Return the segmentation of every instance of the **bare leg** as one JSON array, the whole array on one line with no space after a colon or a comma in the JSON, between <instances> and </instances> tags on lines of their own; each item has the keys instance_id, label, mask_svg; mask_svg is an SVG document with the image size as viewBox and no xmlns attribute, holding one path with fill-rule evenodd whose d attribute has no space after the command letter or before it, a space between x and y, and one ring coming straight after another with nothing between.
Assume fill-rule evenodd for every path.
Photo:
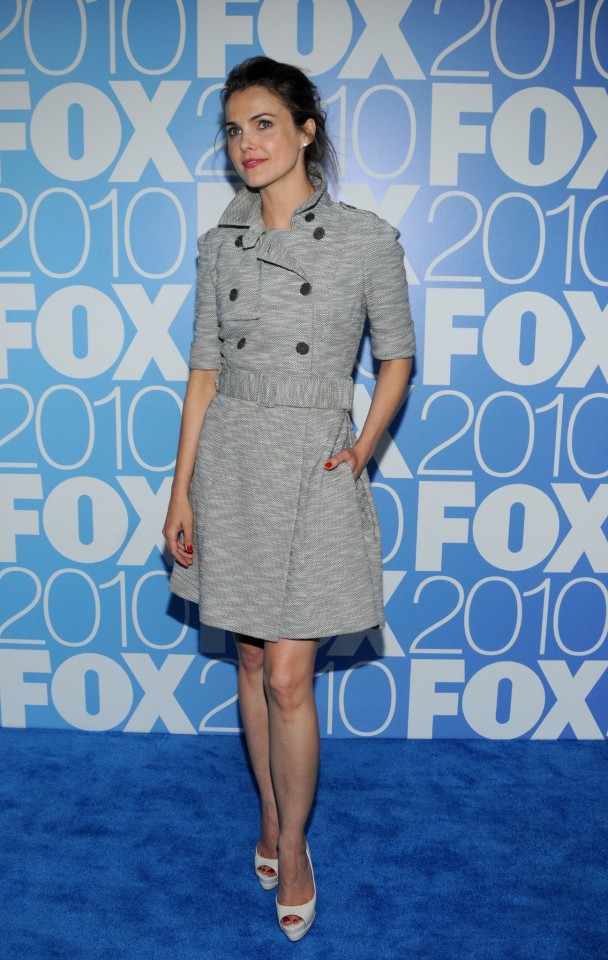
<instances>
[{"instance_id":1,"label":"bare leg","mask_svg":"<svg viewBox=\"0 0 608 960\"><path fill-rule=\"evenodd\" d=\"M319 733L316 707L312 687L315 657L318 645L316 640L301 640L279 639L278 643L267 643L264 652L264 681L268 701L270 744L270 766L279 815L279 887L277 901L283 905L296 905L305 903L311 899L314 893L313 881L306 853L305 828L311 809L317 781L319 749Z\"/></svg>"},{"instance_id":2,"label":"bare leg","mask_svg":"<svg viewBox=\"0 0 608 960\"><path fill-rule=\"evenodd\" d=\"M273 859L277 857L277 847L279 828L277 807L270 773L269 754L269 729L268 708L263 680L264 641L236 634L235 638L239 657L238 687L240 712L243 723L250 760L259 789L261 808L261 831L257 849L261 856ZM275 871L268 867L261 867L259 871L274 877Z\"/></svg>"}]
</instances>

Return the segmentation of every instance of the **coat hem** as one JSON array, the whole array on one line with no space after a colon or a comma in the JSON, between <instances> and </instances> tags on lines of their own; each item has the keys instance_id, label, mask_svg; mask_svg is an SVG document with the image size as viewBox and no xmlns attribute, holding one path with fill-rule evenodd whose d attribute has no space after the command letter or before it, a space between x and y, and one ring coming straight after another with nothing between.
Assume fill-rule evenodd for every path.
<instances>
[{"instance_id":1,"label":"coat hem","mask_svg":"<svg viewBox=\"0 0 608 960\"><path fill-rule=\"evenodd\" d=\"M296 636L292 630L286 639L301 640L319 640L329 637L359 632L385 627L385 618L377 618L375 623L356 623L336 625L308 630ZM200 623L210 627L244 635L271 642L277 642L284 634L280 632L274 632L265 627L245 626L234 621L228 626L226 620L210 616L203 611L199 617ZM200 604L200 598L195 593L171 586L171 592L185 600L195 603Z\"/></svg>"},{"instance_id":2,"label":"coat hem","mask_svg":"<svg viewBox=\"0 0 608 960\"><path fill-rule=\"evenodd\" d=\"M251 626L237 625L234 621L228 626L225 620L216 619L204 614L200 618L200 622L207 626L258 639L271 642L276 642L281 638L296 640L319 640L330 637L359 632L384 627L385 619L369 624L337 625L309 630L296 636L292 630L287 636L285 632L272 632L266 628Z\"/></svg>"},{"instance_id":3,"label":"coat hem","mask_svg":"<svg viewBox=\"0 0 608 960\"><path fill-rule=\"evenodd\" d=\"M169 582L169 591L174 595L194 603L199 604L200 599L195 590L189 591L181 587Z\"/></svg>"}]
</instances>

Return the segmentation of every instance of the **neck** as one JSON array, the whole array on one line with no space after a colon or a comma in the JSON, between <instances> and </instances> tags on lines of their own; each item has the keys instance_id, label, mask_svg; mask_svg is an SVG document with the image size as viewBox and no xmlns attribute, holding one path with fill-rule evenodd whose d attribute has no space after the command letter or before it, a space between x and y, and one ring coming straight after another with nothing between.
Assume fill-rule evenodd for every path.
<instances>
[{"instance_id":1,"label":"neck","mask_svg":"<svg viewBox=\"0 0 608 960\"><path fill-rule=\"evenodd\" d=\"M302 177L295 182L287 184L273 184L260 190L261 202L261 210L263 221L268 229L287 229L291 227L291 219L294 212L303 202L314 194L315 190L306 173L302 170Z\"/></svg>"}]
</instances>

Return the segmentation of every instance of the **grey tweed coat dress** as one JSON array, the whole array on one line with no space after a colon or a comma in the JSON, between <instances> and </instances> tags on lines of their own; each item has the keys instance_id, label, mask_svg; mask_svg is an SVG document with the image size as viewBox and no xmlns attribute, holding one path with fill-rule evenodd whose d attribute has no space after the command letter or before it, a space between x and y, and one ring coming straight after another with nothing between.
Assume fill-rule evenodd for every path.
<instances>
[{"instance_id":1,"label":"grey tweed coat dress","mask_svg":"<svg viewBox=\"0 0 608 960\"><path fill-rule=\"evenodd\" d=\"M384 625L380 531L367 471L356 482L346 462L328 472L323 463L356 440L349 412L353 394L352 374L367 313L374 356L380 360L411 356L416 350L399 232L374 214L331 200L323 173L316 167L311 172L316 192L293 213L291 230L267 230L262 220L259 193L243 188L228 206L217 227L200 237L195 332L190 358L190 369L217 369L217 391L205 413L190 493L194 514L194 563L188 569L176 563L170 581L171 591L198 604L202 623L266 640L317 638Z\"/></svg>"}]
</instances>

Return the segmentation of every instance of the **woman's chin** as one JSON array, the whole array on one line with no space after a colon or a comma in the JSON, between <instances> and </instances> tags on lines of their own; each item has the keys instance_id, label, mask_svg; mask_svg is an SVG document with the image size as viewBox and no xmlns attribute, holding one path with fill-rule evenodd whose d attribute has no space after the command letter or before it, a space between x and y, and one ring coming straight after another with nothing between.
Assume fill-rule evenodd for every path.
<instances>
[{"instance_id":1,"label":"woman's chin","mask_svg":"<svg viewBox=\"0 0 608 960\"><path fill-rule=\"evenodd\" d=\"M266 185L268 181L268 172L262 168L266 165L261 163L259 166L248 168L243 168L240 174L246 185L252 188L260 188Z\"/></svg>"}]
</instances>

